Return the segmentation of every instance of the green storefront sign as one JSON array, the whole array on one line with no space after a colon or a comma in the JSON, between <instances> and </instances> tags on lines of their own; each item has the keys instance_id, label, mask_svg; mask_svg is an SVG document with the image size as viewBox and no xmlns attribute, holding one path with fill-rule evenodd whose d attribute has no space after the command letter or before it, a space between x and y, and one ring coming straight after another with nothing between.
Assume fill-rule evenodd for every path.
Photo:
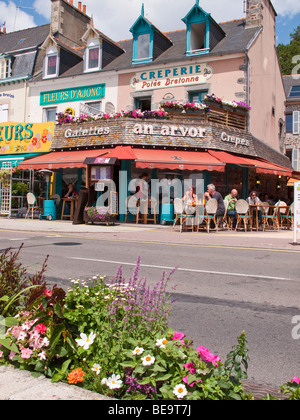
<instances>
[{"instance_id":1,"label":"green storefront sign","mask_svg":"<svg viewBox=\"0 0 300 420\"><path fill-rule=\"evenodd\" d=\"M51 105L61 103L90 100L101 99L105 98L105 84L100 84L96 85L86 86L68 89L54 90L56 91L41 92L40 97L40 105Z\"/></svg>"}]
</instances>

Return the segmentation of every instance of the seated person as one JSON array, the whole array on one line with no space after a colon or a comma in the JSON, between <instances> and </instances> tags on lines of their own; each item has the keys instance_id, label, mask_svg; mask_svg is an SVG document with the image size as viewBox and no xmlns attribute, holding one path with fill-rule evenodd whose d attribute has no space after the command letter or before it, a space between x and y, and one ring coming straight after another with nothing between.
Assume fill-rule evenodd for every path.
<instances>
[{"instance_id":1,"label":"seated person","mask_svg":"<svg viewBox=\"0 0 300 420\"><path fill-rule=\"evenodd\" d=\"M199 200L197 195L195 193L195 188L194 186L190 186L186 192L182 199L184 203L184 210L185 212L190 214L194 213L194 209L191 208L194 207L199 204Z\"/></svg>"},{"instance_id":2,"label":"seated person","mask_svg":"<svg viewBox=\"0 0 300 420\"><path fill-rule=\"evenodd\" d=\"M246 201L250 204L248 205L257 205L261 204L261 202L256 192L254 191L252 191ZM261 225L262 221L262 215L261 208L259 207L257 207L253 209L253 216L258 218L259 226Z\"/></svg>"},{"instance_id":3,"label":"seated person","mask_svg":"<svg viewBox=\"0 0 300 420\"><path fill-rule=\"evenodd\" d=\"M228 201L227 214L229 217L233 218L232 225L233 229L235 229L237 221L235 207L237 200L238 191L235 189L233 189L230 194L229 194L223 199Z\"/></svg>"},{"instance_id":4,"label":"seated person","mask_svg":"<svg viewBox=\"0 0 300 420\"><path fill-rule=\"evenodd\" d=\"M74 187L72 183L69 183L68 186L68 190L66 194L65 193L64 198L74 198L78 196L78 194Z\"/></svg>"},{"instance_id":5,"label":"seated person","mask_svg":"<svg viewBox=\"0 0 300 420\"><path fill-rule=\"evenodd\" d=\"M217 200L218 205L216 213L216 219L220 225L225 214L225 207L224 202L222 196L219 192L217 192L214 184L209 184L207 187L207 192L204 193L204 197L206 201L207 201L213 198Z\"/></svg>"}]
</instances>

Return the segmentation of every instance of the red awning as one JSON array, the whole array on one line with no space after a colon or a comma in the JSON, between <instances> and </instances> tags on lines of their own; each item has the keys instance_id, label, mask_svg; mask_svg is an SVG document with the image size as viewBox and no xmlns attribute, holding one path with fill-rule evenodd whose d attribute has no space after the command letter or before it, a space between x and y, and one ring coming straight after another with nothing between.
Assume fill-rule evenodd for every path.
<instances>
[{"instance_id":1,"label":"red awning","mask_svg":"<svg viewBox=\"0 0 300 420\"><path fill-rule=\"evenodd\" d=\"M238 156L236 156L224 151L220 151L210 150L207 152L220 161L226 164L230 164L241 165L245 166L245 162L243 158Z\"/></svg>"},{"instance_id":2,"label":"red awning","mask_svg":"<svg viewBox=\"0 0 300 420\"><path fill-rule=\"evenodd\" d=\"M142 149L133 149L136 156L136 167L146 169L146 168L151 169L155 168L159 169L182 170L197 170L201 171L204 170L225 172L225 164L221 162L207 152L180 151L174 150L143 149Z\"/></svg>"},{"instance_id":3,"label":"red awning","mask_svg":"<svg viewBox=\"0 0 300 420\"><path fill-rule=\"evenodd\" d=\"M135 156L132 152L132 148L128 146L124 147L118 146L114 149L99 149L89 150L71 151L67 151L53 152L36 157L23 162L19 165L19 169L28 170L49 169L72 168L81 168L86 166L84 163L85 159L97 157L101 156L114 157L120 159L135 159Z\"/></svg>"},{"instance_id":4,"label":"red awning","mask_svg":"<svg viewBox=\"0 0 300 420\"><path fill-rule=\"evenodd\" d=\"M245 164L255 166L256 170L257 173L266 174L279 175L289 177L293 176L292 175L293 170L285 167L280 166L264 160L260 160L248 158L242 158L245 162Z\"/></svg>"},{"instance_id":5,"label":"red awning","mask_svg":"<svg viewBox=\"0 0 300 420\"><path fill-rule=\"evenodd\" d=\"M254 166L257 173L261 173L277 175L285 176L289 177L292 176L292 170L272 163L268 161L237 156L231 154L227 152L219 151L209 150L209 153L213 156L218 159L222 162L226 164L234 164L240 166Z\"/></svg>"}]
</instances>

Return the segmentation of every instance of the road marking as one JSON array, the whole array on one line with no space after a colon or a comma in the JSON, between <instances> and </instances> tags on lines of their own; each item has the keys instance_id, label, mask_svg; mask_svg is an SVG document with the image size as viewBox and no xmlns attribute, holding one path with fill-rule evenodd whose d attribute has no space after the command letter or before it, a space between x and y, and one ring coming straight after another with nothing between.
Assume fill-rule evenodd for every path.
<instances>
[{"instance_id":1,"label":"road marking","mask_svg":"<svg viewBox=\"0 0 300 420\"><path fill-rule=\"evenodd\" d=\"M258 274L259 275L251 274L226 272L212 271L202 270L198 269L186 268L177 267L176 271L191 272L205 274L210 274L228 276L233 277L231 276L239 277L254 278L258 278L267 280L288 281L294 281L291 279L282 277L266 276ZM132 266L136 266L136 264L132 263L117 261L107 260L95 259L79 257L66 257L69 259L84 261L94 262L98 262L112 264ZM140 264L141 267L159 269L172 271L176 267L171 267L154 265Z\"/></svg>"}]
</instances>

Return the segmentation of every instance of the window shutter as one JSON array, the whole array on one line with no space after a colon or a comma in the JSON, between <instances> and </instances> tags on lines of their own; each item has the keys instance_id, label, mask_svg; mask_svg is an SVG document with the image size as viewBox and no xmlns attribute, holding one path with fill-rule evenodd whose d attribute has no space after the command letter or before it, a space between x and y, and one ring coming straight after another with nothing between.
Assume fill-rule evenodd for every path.
<instances>
[{"instance_id":1,"label":"window shutter","mask_svg":"<svg viewBox=\"0 0 300 420\"><path fill-rule=\"evenodd\" d=\"M299 163L299 149L295 149L295 147L292 152L292 166L295 171L298 171Z\"/></svg>"},{"instance_id":2,"label":"window shutter","mask_svg":"<svg viewBox=\"0 0 300 420\"><path fill-rule=\"evenodd\" d=\"M299 134L299 111L294 111L293 114L293 134Z\"/></svg>"},{"instance_id":3,"label":"window shutter","mask_svg":"<svg viewBox=\"0 0 300 420\"><path fill-rule=\"evenodd\" d=\"M0 105L0 123L8 122L8 104L2 104L4 105Z\"/></svg>"}]
</instances>

